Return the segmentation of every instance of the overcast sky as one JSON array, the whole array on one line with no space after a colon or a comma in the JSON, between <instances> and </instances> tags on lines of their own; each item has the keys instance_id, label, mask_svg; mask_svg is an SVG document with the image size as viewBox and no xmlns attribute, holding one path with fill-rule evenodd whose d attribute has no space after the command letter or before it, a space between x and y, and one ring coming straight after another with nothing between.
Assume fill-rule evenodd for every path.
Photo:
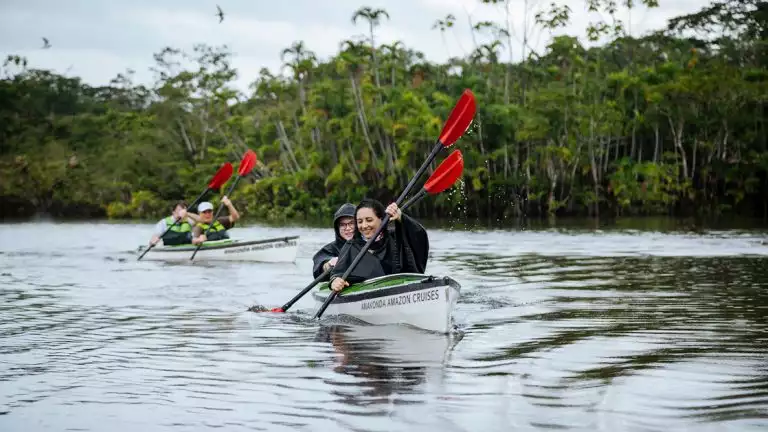
<instances>
[{"instance_id":1,"label":"overcast sky","mask_svg":"<svg viewBox=\"0 0 768 432\"><path fill-rule=\"evenodd\" d=\"M96 85L104 84L128 68L135 69L135 81L150 83L154 76L149 69L154 63L152 55L167 46L189 50L195 44L228 45L235 55L233 64L239 71L238 86L245 91L263 66L277 72L281 64L279 52L296 40L301 40L322 59L337 52L340 41L368 32L367 24L359 21L357 27L351 23L351 16L361 5L386 9L391 18L377 30L377 44L401 40L408 46L424 52L430 60L438 61L470 51L472 44L467 17L469 12L474 22L489 20L504 21L503 7L482 5L480 0L270 0L0 0L0 53L4 59L9 53L27 57L31 67L50 69L71 76L81 76L86 82ZM640 6L631 13L631 32L636 36L663 26L669 18L698 10L709 2L702 0L660 0L661 7L649 10ZM555 0L559 4L568 4L572 9L571 25L560 32L583 37L587 23L600 17L586 12L585 0ZM523 0L513 0L511 8L512 23L517 37L513 39L513 60L520 60L524 11ZM431 30L433 23L451 13L457 17L457 27L447 36L447 48L437 30ZM541 52L551 37L548 33L535 30L528 32L532 47ZM529 23L535 13L554 0L529 0ZM225 12L225 19L220 25L215 10L217 2ZM42 36L49 39L52 48L42 49ZM628 13L623 9L620 16L627 23Z\"/></svg>"}]
</instances>

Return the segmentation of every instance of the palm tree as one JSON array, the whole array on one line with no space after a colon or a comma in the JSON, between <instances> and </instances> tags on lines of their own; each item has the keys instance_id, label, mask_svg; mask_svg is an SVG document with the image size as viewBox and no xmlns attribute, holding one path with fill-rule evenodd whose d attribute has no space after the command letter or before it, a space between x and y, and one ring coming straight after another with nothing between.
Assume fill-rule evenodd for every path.
<instances>
[{"instance_id":1,"label":"palm tree","mask_svg":"<svg viewBox=\"0 0 768 432\"><path fill-rule=\"evenodd\" d=\"M303 41L296 41L288 48L284 49L281 53L281 59L284 63L284 67L291 69L294 78L298 82L300 102L303 114L306 115L306 91L305 87L308 83L309 74L314 68L316 60L316 56L314 52L305 49ZM290 55L294 58L289 62L285 62L286 56Z\"/></svg>"},{"instance_id":2,"label":"palm tree","mask_svg":"<svg viewBox=\"0 0 768 432\"><path fill-rule=\"evenodd\" d=\"M363 18L367 20L369 24L370 34L370 40L372 51L371 51L374 69L375 81L377 88L380 88L380 83L377 64L376 49L374 35L374 28L380 25L382 17L390 18L389 14L383 9L374 9L367 7L362 7L355 12L352 17L352 23L356 24L358 18Z\"/></svg>"}]
</instances>

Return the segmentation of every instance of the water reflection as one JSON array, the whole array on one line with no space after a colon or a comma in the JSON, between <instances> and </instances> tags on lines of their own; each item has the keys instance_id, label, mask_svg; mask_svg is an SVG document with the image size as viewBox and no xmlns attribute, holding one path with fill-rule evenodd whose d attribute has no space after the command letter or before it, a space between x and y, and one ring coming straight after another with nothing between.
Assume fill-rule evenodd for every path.
<instances>
[{"instance_id":1,"label":"water reflection","mask_svg":"<svg viewBox=\"0 0 768 432\"><path fill-rule=\"evenodd\" d=\"M330 343L337 355L332 366L333 371L361 380L350 390L336 393L347 403L354 405L366 405L386 403L422 403L417 399L409 398L405 395L422 392L429 370L442 370L453 348L461 339L461 334L437 334L399 325L385 326L372 326L361 323L356 325L346 324L323 325L318 331L315 340Z\"/></svg>"},{"instance_id":2,"label":"water reflection","mask_svg":"<svg viewBox=\"0 0 768 432\"><path fill-rule=\"evenodd\" d=\"M484 339L494 341L469 358L482 366L483 374L520 377L521 394L531 405L549 409L581 407L630 419L640 427L739 420L742 427L750 424L749 419L768 418L768 334L765 327L768 316L768 259L749 257L554 257L531 254L512 258L483 254L467 254L456 261L472 268L471 273L483 281L498 277L497 283L487 284L483 293L472 297L472 303L487 305L485 318L466 329L472 335L487 333ZM512 289L518 297L536 301L506 309L507 314L499 314L483 300L509 298ZM516 337L503 339L498 329L515 325L519 332ZM553 421L546 427L569 427L574 423ZM642 416L647 412L654 412L654 421Z\"/></svg>"},{"instance_id":3,"label":"water reflection","mask_svg":"<svg viewBox=\"0 0 768 432\"><path fill-rule=\"evenodd\" d=\"M151 227L73 225L17 226L0 234L0 352L0 430L104 430L162 429L167 430L223 430L488 431L561 429L580 430L765 430L768 422L768 250L751 234L719 232L699 236L646 233L505 232L434 232L430 273L455 277L463 286L454 316L461 332L444 336L403 326L372 326L349 320L311 320L315 305L308 296L285 314L245 312L250 305L279 306L307 284L312 253L328 240L326 229L301 231L304 242L295 265L230 264L214 265L175 265L136 261L131 251ZM8 246L20 228L24 242ZM254 228L253 237L272 235Z\"/></svg>"}]
</instances>

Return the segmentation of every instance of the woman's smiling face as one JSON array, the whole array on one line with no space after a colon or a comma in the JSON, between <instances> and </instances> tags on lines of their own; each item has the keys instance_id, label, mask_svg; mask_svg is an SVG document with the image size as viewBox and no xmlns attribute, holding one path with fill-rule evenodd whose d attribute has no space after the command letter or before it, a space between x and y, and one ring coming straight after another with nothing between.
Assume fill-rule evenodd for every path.
<instances>
[{"instance_id":1,"label":"woman's smiling face","mask_svg":"<svg viewBox=\"0 0 768 432\"><path fill-rule=\"evenodd\" d=\"M355 221L353 217L347 216L340 218L338 228L340 236L345 240L350 240L353 238L355 229Z\"/></svg>"},{"instance_id":2,"label":"woman's smiling face","mask_svg":"<svg viewBox=\"0 0 768 432\"><path fill-rule=\"evenodd\" d=\"M371 237L379 227L381 223L381 219L377 216L371 208L364 207L357 210L357 227L361 234L367 239Z\"/></svg>"}]
</instances>

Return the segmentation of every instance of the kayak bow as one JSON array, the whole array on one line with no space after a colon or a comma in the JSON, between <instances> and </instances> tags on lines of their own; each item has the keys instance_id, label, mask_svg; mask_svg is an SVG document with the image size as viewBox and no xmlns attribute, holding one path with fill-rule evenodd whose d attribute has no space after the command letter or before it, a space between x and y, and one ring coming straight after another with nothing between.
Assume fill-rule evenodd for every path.
<instances>
[{"instance_id":1,"label":"kayak bow","mask_svg":"<svg viewBox=\"0 0 768 432\"><path fill-rule=\"evenodd\" d=\"M414 273L401 273L371 279L348 287L331 302L325 314L351 316L372 324L404 324L441 333L448 333L451 328L452 312L460 292L460 284L450 277L439 277ZM323 304L331 293L328 282L319 285L313 295L318 307Z\"/></svg>"}]
</instances>

